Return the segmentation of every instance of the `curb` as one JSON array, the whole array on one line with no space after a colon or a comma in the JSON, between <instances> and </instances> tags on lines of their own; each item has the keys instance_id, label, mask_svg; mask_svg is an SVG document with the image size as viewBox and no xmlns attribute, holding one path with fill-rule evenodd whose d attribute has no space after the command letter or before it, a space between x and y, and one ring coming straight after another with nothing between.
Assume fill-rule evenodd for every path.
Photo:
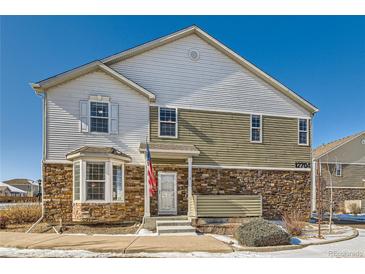
<instances>
[{"instance_id":1,"label":"curb","mask_svg":"<svg viewBox=\"0 0 365 274\"><path fill-rule=\"evenodd\" d=\"M329 240L327 240L322 242L318 242L305 244L293 245L278 246L260 247L233 247L234 252L241 251L262 252L273 252L278 251L293 250L300 249L313 245L321 245L333 243L350 240L357 237L359 234L358 230L354 228L352 228L353 234L339 239Z\"/></svg>"}]
</instances>

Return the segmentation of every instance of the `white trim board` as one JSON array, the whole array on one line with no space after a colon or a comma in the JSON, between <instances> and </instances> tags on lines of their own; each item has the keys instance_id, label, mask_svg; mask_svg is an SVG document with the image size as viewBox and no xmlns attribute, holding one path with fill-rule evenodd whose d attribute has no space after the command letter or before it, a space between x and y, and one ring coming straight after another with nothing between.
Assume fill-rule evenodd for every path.
<instances>
[{"instance_id":1,"label":"white trim board","mask_svg":"<svg viewBox=\"0 0 365 274\"><path fill-rule=\"evenodd\" d=\"M105 65L99 61L95 61L93 62L82 66L60 74L47 79L41 81L37 83L32 83L30 84L33 89L37 94L41 93L46 92L46 90L52 87L67 81L74 79L78 77L97 70L100 70L117 80L128 86L141 94L146 97L151 101L155 101L156 98L154 94L143 87L135 83L123 75L109 67Z\"/></svg>"},{"instance_id":2,"label":"white trim board","mask_svg":"<svg viewBox=\"0 0 365 274\"><path fill-rule=\"evenodd\" d=\"M273 114L262 112L254 112L256 113L242 111L232 110L228 110L216 108L205 108L199 107L199 108L187 106L185 105L164 105L156 103L150 103L150 106L156 107L160 107L173 108L180 109L201 111L212 112L226 113L228 114L232 113L239 114L251 115L252 114L264 116L277 117L289 118L302 119L306 119L310 120L313 118L308 116L307 117L299 116L284 115L278 114Z\"/></svg>"},{"instance_id":3,"label":"white trim board","mask_svg":"<svg viewBox=\"0 0 365 274\"><path fill-rule=\"evenodd\" d=\"M365 191L365 187L343 187L333 186L332 189L364 189ZM331 188L330 186L326 186L326 189L331 189Z\"/></svg>"}]
</instances>

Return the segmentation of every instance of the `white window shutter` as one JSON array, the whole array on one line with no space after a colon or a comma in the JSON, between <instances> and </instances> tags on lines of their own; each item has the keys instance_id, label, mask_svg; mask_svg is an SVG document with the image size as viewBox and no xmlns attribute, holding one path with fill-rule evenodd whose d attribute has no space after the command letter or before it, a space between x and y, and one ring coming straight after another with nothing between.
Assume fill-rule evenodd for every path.
<instances>
[{"instance_id":1,"label":"white window shutter","mask_svg":"<svg viewBox=\"0 0 365 274\"><path fill-rule=\"evenodd\" d=\"M119 108L118 104L113 104L112 102L111 107L111 124L110 128L111 127L110 133L113 134L118 134L118 127L119 121L118 123L119 112Z\"/></svg>"},{"instance_id":2,"label":"white window shutter","mask_svg":"<svg viewBox=\"0 0 365 274\"><path fill-rule=\"evenodd\" d=\"M89 109L88 111L89 102L87 101L80 101L80 131L83 132L88 132L89 130Z\"/></svg>"}]
</instances>

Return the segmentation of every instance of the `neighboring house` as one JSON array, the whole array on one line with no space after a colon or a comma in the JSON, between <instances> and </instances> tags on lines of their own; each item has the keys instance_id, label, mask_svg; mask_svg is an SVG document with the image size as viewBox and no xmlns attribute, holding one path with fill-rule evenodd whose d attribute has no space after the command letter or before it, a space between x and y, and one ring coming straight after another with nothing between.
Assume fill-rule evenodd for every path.
<instances>
[{"instance_id":1,"label":"neighboring house","mask_svg":"<svg viewBox=\"0 0 365 274\"><path fill-rule=\"evenodd\" d=\"M195 195L262 195L263 217L276 218L284 211L299 211L308 216L310 212L312 118L317 108L197 27L193 26L172 34L101 60L90 63L33 84L32 88L43 97L44 125L43 155L44 209L46 220L57 221L61 218L65 221L123 221L140 220L144 217L162 215L187 215ZM150 144L153 165L158 181L158 193L150 198L148 194L145 153L147 140ZM220 216L230 215L220 211Z\"/></svg>"},{"instance_id":2,"label":"neighboring house","mask_svg":"<svg viewBox=\"0 0 365 274\"><path fill-rule=\"evenodd\" d=\"M27 179L11 179L3 182L5 183L12 186L22 190L26 192L28 197L32 197L37 195L39 191L39 185L37 182Z\"/></svg>"},{"instance_id":3,"label":"neighboring house","mask_svg":"<svg viewBox=\"0 0 365 274\"><path fill-rule=\"evenodd\" d=\"M317 148L313 151L313 175L318 173L318 168L320 165L321 183L325 187L324 194L326 208L329 208L329 196L332 183L334 211L349 211L348 204L352 203L356 203L365 209L365 132L361 132L356 134L343 138L321 146ZM312 200L313 209L316 209L316 195L314 190ZM313 176L313 189L316 190L316 182L317 176Z\"/></svg>"},{"instance_id":4,"label":"neighboring house","mask_svg":"<svg viewBox=\"0 0 365 274\"><path fill-rule=\"evenodd\" d=\"M27 196L27 192L13 186L7 184L3 182L0 182L0 196L24 197Z\"/></svg>"}]
</instances>

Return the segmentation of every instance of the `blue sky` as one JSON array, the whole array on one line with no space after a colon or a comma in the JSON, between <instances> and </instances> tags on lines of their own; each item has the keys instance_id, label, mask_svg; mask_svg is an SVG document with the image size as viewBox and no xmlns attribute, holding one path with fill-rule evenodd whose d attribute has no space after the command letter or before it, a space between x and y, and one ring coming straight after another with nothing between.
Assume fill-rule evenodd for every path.
<instances>
[{"instance_id":1,"label":"blue sky","mask_svg":"<svg viewBox=\"0 0 365 274\"><path fill-rule=\"evenodd\" d=\"M18 177L38 179L41 173L42 131L41 98L35 95L28 84L80 65L115 53L170 33L195 23L213 36L318 107L320 111L314 119L314 147L332 140L365 130L365 17L340 16L235 16L143 16L53 17L44 16L40 17L28 16L24 17L1 17L1 159L0 180Z\"/></svg>"}]
</instances>

